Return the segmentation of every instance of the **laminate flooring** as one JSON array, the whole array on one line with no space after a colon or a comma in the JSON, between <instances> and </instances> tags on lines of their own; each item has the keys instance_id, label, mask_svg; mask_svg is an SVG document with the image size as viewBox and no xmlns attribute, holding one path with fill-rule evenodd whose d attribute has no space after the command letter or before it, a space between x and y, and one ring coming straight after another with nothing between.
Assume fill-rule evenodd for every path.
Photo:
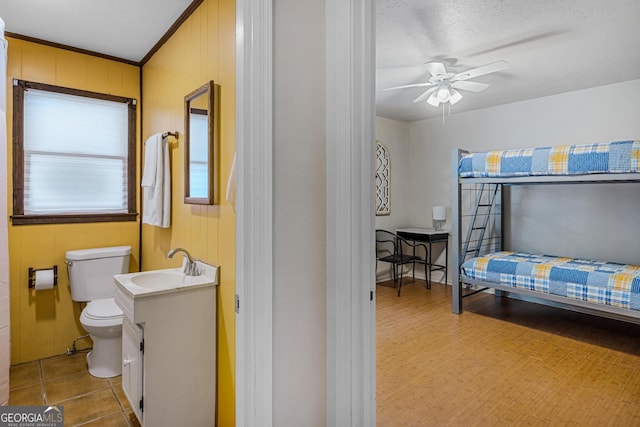
<instances>
[{"instance_id":1,"label":"laminate flooring","mask_svg":"<svg viewBox=\"0 0 640 427\"><path fill-rule=\"evenodd\" d=\"M393 287L377 286L377 426L497 426L501 425L570 426L640 426L640 326L529 302L480 294L464 299L464 314L456 315L451 313L451 287L434 283L431 290L424 289L424 281L405 279L400 298Z\"/></svg>"}]
</instances>

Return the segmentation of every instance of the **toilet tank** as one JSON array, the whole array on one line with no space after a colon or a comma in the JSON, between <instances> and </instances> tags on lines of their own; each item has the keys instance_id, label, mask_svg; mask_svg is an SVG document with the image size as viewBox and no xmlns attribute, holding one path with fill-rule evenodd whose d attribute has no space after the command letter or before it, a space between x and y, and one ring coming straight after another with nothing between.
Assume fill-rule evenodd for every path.
<instances>
[{"instance_id":1,"label":"toilet tank","mask_svg":"<svg viewBox=\"0 0 640 427\"><path fill-rule=\"evenodd\" d=\"M114 275L128 272L131 246L117 246L109 247L75 250L66 252L66 256L72 300L77 301L90 301L98 299L113 297L115 292Z\"/></svg>"}]
</instances>

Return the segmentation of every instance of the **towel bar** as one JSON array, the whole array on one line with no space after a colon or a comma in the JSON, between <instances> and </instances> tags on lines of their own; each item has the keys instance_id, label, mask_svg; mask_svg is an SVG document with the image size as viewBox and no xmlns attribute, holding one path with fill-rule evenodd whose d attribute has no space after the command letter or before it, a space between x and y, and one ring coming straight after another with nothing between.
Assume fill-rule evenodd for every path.
<instances>
[{"instance_id":1,"label":"towel bar","mask_svg":"<svg viewBox=\"0 0 640 427\"><path fill-rule=\"evenodd\" d=\"M174 136L177 140L179 136L179 132L177 131L173 132L164 132L162 135L162 137L163 139L169 136Z\"/></svg>"}]
</instances>

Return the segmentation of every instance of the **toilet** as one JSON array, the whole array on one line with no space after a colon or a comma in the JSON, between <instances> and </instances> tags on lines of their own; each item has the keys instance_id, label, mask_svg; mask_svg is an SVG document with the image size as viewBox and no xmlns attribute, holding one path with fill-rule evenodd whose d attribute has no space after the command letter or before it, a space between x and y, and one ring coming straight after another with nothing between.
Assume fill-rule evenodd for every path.
<instances>
[{"instance_id":1,"label":"toilet","mask_svg":"<svg viewBox=\"0 0 640 427\"><path fill-rule=\"evenodd\" d=\"M80 316L80 322L83 327L90 335L93 341L93 349L87 355L87 362L89 373L95 377L106 378L120 375L122 371L122 311L116 304L114 298L115 292L114 275L129 272L130 246L118 246L67 251L66 255L72 300L87 303Z\"/></svg>"}]
</instances>

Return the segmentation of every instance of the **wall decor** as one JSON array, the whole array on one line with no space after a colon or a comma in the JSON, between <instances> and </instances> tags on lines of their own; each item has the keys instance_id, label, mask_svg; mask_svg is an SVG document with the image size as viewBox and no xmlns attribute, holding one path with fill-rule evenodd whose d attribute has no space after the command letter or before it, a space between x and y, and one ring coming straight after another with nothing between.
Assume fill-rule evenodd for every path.
<instances>
[{"instance_id":1,"label":"wall decor","mask_svg":"<svg viewBox=\"0 0 640 427\"><path fill-rule=\"evenodd\" d=\"M388 149L378 141L376 141L376 176L375 180L376 186L376 216L390 215L390 155Z\"/></svg>"}]
</instances>

